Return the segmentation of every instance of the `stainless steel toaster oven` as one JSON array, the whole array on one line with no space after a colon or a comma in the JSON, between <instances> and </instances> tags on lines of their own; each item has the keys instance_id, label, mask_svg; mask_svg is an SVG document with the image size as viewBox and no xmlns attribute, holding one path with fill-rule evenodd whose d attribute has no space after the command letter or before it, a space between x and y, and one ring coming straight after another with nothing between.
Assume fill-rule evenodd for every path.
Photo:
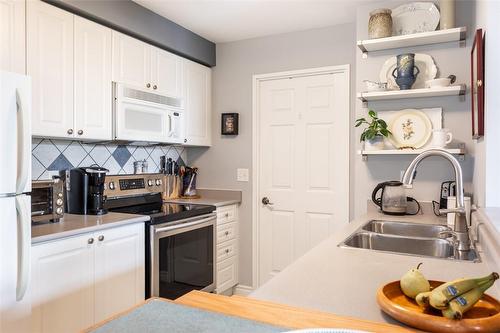
<instances>
[{"instance_id":1,"label":"stainless steel toaster oven","mask_svg":"<svg viewBox=\"0 0 500 333\"><path fill-rule=\"evenodd\" d=\"M31 205L32 211L32 223L58 222L60 218L62 218L64 214L64 181L58 177L54 177L53 179L32 181Z\"/></svg>"}]
</instances>

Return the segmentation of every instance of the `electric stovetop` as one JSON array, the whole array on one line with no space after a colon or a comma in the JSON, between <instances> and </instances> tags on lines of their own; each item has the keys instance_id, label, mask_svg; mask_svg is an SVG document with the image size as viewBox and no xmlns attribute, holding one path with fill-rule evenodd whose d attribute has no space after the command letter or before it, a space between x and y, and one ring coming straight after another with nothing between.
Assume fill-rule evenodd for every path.
<instances>
[{"instance_id":1,"label":"electric stovetop","mask_svg":"<svg viewBox=\"0 0 500 333\"><path fill-rule=\"evenodd\" d=\"M162 202L161 195L157 194L151 194L153 195L148 195L133 197L108 199L105 206L110 212L115 212L144 215L148 215L152 219L147 223L152 224L158 224L176 221L197 216L208 214L215 211L216 207L210 205L188 204L166 203Z\"/></svg>"}]
</instances>

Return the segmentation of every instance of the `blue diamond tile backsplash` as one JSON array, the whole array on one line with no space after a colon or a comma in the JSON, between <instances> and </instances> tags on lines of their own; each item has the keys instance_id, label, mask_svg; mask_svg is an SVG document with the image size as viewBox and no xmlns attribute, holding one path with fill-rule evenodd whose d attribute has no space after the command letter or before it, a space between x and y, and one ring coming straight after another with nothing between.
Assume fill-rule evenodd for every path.
<instances>
[{"instance_id":1,"label":"blue diamond tile backsplash","mask_svg":"<svg viewBox=\"0 0 500 333\"><path fill-rule=\"evenodd\" d=\"M110 170L109 174L133 174L133 161L145 159L148 163L148 172L154 173L159 171L160 156L166 155L182 165L186 163L186 157L187 153L184 147L170 146L148 146L148 147L124 145L83 143L76 141L54 140L32 138L32 176L33 180L48 179L57 174L60 170L97 164Z\"/></svg>"}]
</instances>

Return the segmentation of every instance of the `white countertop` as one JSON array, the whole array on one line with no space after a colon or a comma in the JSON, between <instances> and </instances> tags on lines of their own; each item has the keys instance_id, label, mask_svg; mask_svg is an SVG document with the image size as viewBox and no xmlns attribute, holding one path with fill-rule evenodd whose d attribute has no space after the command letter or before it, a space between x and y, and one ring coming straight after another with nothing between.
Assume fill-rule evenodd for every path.
<instances>
[{"instance_id":1,"label":"white countertop","mask_svg":"<svg viewBox=\"0 0 500 333\"><path fill-rule=\"evenodd\" d=\"M32 235L32 244L44 242L76 235L119 226L134 223L142 223L149 221L150 217L148 216L110 212L104 215L87 215L65 214L63 218L58 222L32 225L31 231Z\"/></svg>"},{"instance_id":2,"label":"white countertop","mask_svg":"<svg viewBox=\"0 0 500 333\"><path fill-rule=\"evenodd\" d=\"M195 204L212 205L217 207L221 207L229 205L241 203L242 199L242 192L238 190L230 190L208 189L198 189L197 192L200 198L191 199L187 198L175 199L168 199L164 201L167 202L183 204Z\"/></svg>"},{"instance_id":3,"label":"white countertop","mask_svg":"<svg viewBox=\"0 0 500 333\"><path fill-rule=\"evenodd\" d=\"M313 309L363 319L393 323L397 323L382 312L376 302L376 292L383 285L391 281L399 280L402 275L419 263L423 263L421 270L428 279L448 281L456 278L482 276L499 270L499 258L493 261L489 258L478 263L393 254L353 248L342 248L337 245L370 219L380 219L427 223L439 223L436 217L427 215L395 217L374 213L370 213L353 221L316 247L311 250L269 281L252 293L250 297L309 309ZM500 282L486 292L496 298L500 297ZM480 252L481 257L488 255ZM482 246L477 249L481 252Z\"/></svg>"}]
</instances>

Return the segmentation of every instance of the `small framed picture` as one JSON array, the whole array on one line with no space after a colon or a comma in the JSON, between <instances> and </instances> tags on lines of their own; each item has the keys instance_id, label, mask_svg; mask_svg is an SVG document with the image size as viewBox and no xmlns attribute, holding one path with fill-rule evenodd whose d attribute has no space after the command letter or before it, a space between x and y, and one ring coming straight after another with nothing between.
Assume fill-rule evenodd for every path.
<instances>
[{"instance_id":1,"label":"small framed picture","mask_svg":"<svg viewBox=\"0 0 500 333\"><path fill-rule=\"evenodd\" d=\"M484 79L484 37L482 29L478 29L476 32L474 41L471 52L471 94L472 126L472 138L477 139L484 136L484 88L485 84Z\"/></svg>"},{"instance_id":2,"label":"small framed picture","mask_svg":"<svg viewBox=\"0 0 500 333\"><path fill-rule=\"evenodd\" d=\"M239 114L237 113L222 113L221 118L221 134L224 135L238 135L238 128Z\"/></svg>"}]
</instances>

